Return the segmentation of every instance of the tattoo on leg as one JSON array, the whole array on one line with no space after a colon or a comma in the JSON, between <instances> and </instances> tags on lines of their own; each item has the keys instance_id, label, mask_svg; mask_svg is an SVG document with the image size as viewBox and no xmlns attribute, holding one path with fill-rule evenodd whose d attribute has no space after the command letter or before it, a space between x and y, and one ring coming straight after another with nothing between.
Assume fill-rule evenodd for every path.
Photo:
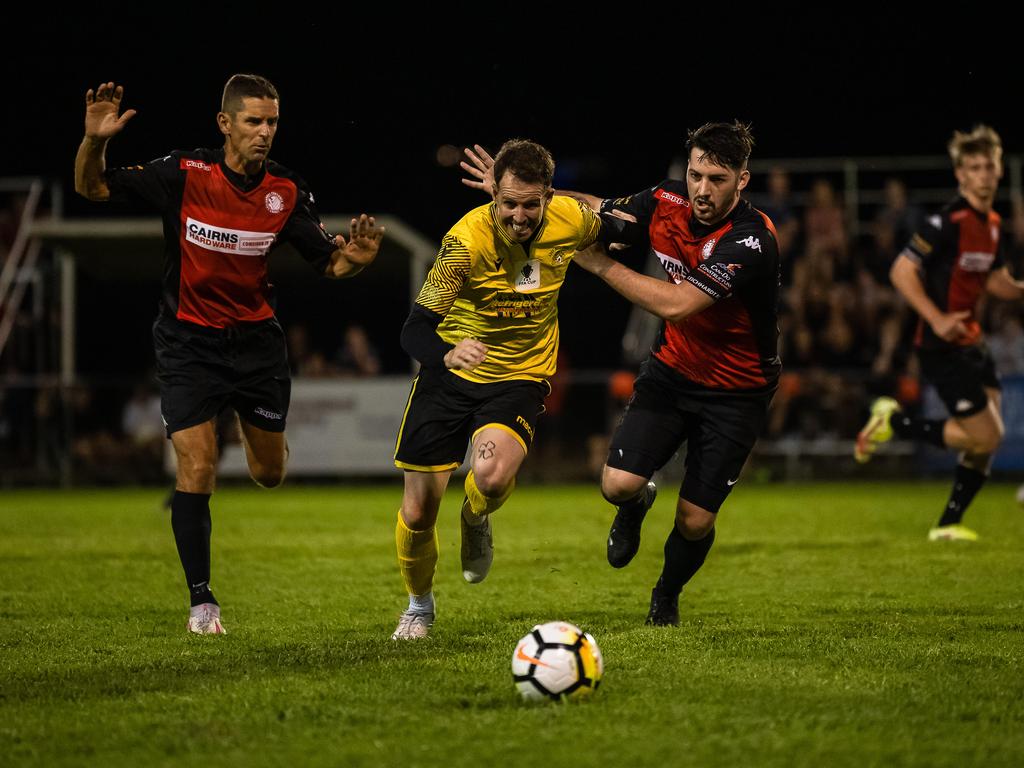
<instances>
[{"instance_id":1,"label":"tattoo on leg","mask_svg":"<svg viewBox=\"0 0 1024 768\"><path fill-rule=\"evenodd\" d=\"M478 455L480 459L485 460L493 457L494 455L496 444L490 440L479 445L478 450Z\"/></svg>"}]
</instances>

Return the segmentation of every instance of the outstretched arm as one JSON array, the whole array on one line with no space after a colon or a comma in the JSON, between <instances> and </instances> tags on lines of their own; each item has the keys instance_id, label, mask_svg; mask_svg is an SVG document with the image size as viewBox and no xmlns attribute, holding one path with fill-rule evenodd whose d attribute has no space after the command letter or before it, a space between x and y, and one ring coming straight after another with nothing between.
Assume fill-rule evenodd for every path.
<instances>
[{"instance_id":1,"label":"outstretched arm","mask_svg":"<svg viewBox=\"0 0 1024 768\"><path fill-rule=\"evenodd\" d=\"M384 227L377 227L374 218L363 214L358 219L352 218L350 225L350 235L348 241L340 234L335 237L335 243L338 247L331 255L326 272L327 277L334 279L352 277L376 258L384 232Z\"/></svg>"},{"instance_id":2,"label":"outstretched arm","mask_svg":"<svg viewBox=\"0 0 1024 768\"><path fill-rule=\"evenodd\" d=\"M93 201L109 200L110 192L104 177L105 167L105 150L108 141L123 129L125 125L137 112L132 108L119 115L120 103L123 96L123 87L112 82L99 84L95 92L90 88L86 94L85 134L76 156L75 169L75 188L78 193Z\"/></svg>"},{"instance_id":3,"label":"outstretched arm","mask_svg":"<svg viewBox=\"0 0 1024 768\"><path fill-rule=\"evenodd\" d=\"M638 273L608 256L601 244L597 243L584 251L578 251L573 262L599 277L628 300L667 321L677 323L690 316L699 313L714 303L714 299L706 293L688 282L676 284Z\"/></svg>"}]
</instances>

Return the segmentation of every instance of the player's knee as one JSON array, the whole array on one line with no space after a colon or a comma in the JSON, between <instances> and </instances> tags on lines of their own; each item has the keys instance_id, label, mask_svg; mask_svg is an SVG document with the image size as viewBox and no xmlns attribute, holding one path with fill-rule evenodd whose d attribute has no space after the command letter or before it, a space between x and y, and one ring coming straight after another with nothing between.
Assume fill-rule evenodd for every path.
<instances>
[{"instance_id":1,"label":"player's knee","mask_svg":"<svg viewBox=\"0 0 1024 768\"><path fill-rule=\"evenodd\" d=\"M967 449L969 453L985 455L994 454L1001 444L1004 434L1004 430L1002 425L996 425L991 429L977 435L972 436L971 444Z\"/></svg>"},{"instance_id":2,"label":"player's knee","mask_svg":"<svg viewBox=\"0 0 1024 768\"><path fill-rule=\"evenodd\" d=\"M275 488L281 485L285 478L286 471L284 465L275 465L277 466L259 464L255 466L250 467L250 473L253 480L262 487L267 488Z\"/></svg>"},{"instance_id":3,"label":"player's knee","mask_svg":"<svg viewBox=\"0 0 1024 768\"><path fill-rule=\"evenodd\" d=\"M413 531L422 531L430 529L435 524L438 511L436 507L428 507L411 500L403 500L401 511L402 519L406 527Z\"/></svg>"},{"instance_id":4,"label":"player's knee","mask_svg":"<svg viewBox=\"0 0 1024 768\"><path fill-rule=\"evenodd\" d=\"M605 499L614 504L618 504L637 496L647 484L647 479L633 474L606 467L602 475L601 490Z\"/></svg>"},{"instance_id":5,"label":"player's knee","mask_svg":"<svg viewBox=\"0 0 1024 768\"><path fill-rule=\"evenodd\" d=\"M194 457L179 457L177 475L177 486L185 490L197 489L189 492L206 492L205 488L212 488L216 477L216 463L212 458Z\"/></svg>"},{"instance_id":6,"label":"player's knee","mask_svg":"<svg viewBox=\"0 0 1024 768\"><path fill-rule=\"evenodd\" d=\"M507 473L502 472L497 468L489 468L482 470L474 469L474 482L479 491L485 496L490 497L497 497L502 496L507 489L511 482L512 478L507 477Z\"/></svg>"},{"instance_id":7,"label":"player's knee","mask_svg":"<svg viewBox=\"0 0 1024 768\"><path fill-rule=\"evenodd\" d=\"M686 540L696 541L705 538L714 527L716 518L715 514L701 507L680 500L676 513L676 527Z\"/></svg>"}]
</instances>

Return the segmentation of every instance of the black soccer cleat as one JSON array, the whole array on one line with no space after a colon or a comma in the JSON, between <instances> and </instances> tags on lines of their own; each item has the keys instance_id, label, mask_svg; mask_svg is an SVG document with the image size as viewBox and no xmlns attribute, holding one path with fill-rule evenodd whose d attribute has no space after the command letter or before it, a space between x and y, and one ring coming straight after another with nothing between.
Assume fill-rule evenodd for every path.
<instances>
[{"instance_id":1,"label":"black soccer cleat","mask_svg":"<svg viewBox=\"0 0 1024 768\"><path fill-rule=\"evenodd\" d=\"M678 594L673 597L661 592L657 586L652 591L649 611L645 621L645 625L656 626L679 626Z\"/></svg>"},{"instance_id":2,"label":"black soccer cleat","mask_svg":"<svg viewBox=\"0 0 1024 768\"><path fill-rule=\"evenodd\" d=\"M609 564L616 568L621 568L627 565L637 553L640 545L641 527L646 514L655 501L657 490L654 481L648 481L641 497L635 501L619 506L608 536L607 545L607 557Z\"/></svg>"}]
</instances>

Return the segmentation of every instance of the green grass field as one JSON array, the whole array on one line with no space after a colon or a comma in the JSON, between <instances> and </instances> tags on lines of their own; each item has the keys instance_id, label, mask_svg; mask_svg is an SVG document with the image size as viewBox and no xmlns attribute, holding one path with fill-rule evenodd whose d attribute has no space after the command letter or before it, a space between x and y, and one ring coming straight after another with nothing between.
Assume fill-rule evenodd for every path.
<instances>
[{"instance_id":1,"label":"green grass field","mask_svg":"<svg viewBox=\"0 0 1024 768\"><path fill-rule=\"evenodd\" d=\"M626 570L614 571L604 561L604 540L611 514L594 487L521 487L494 520L497 558L489 579L479 586L462 583L458 560L457 491L451 492L442 511L436 635L426 642L397 644L388 639L405 601L392 550L399 487L224 488L214 498L214 588L223 607L227 637L187 637L184 587L159 489L0 493L0 765L155 765L506 766L718 766L1024 765L1024 521L1008 484L984 489L966 521L984 536L979 544L928 544L924 536L945 500L946 483L909 485L741 485L727 502L709 561L684 594L680 628L642 627L651 585L657 576L674 493L663 492L647 521L641 554ZM512 687L509 664L516 640L538 621L570 620L593 632L607 660L604 684L593 700L579 704L526 706Z\"/></svg>"}]
</instances>

